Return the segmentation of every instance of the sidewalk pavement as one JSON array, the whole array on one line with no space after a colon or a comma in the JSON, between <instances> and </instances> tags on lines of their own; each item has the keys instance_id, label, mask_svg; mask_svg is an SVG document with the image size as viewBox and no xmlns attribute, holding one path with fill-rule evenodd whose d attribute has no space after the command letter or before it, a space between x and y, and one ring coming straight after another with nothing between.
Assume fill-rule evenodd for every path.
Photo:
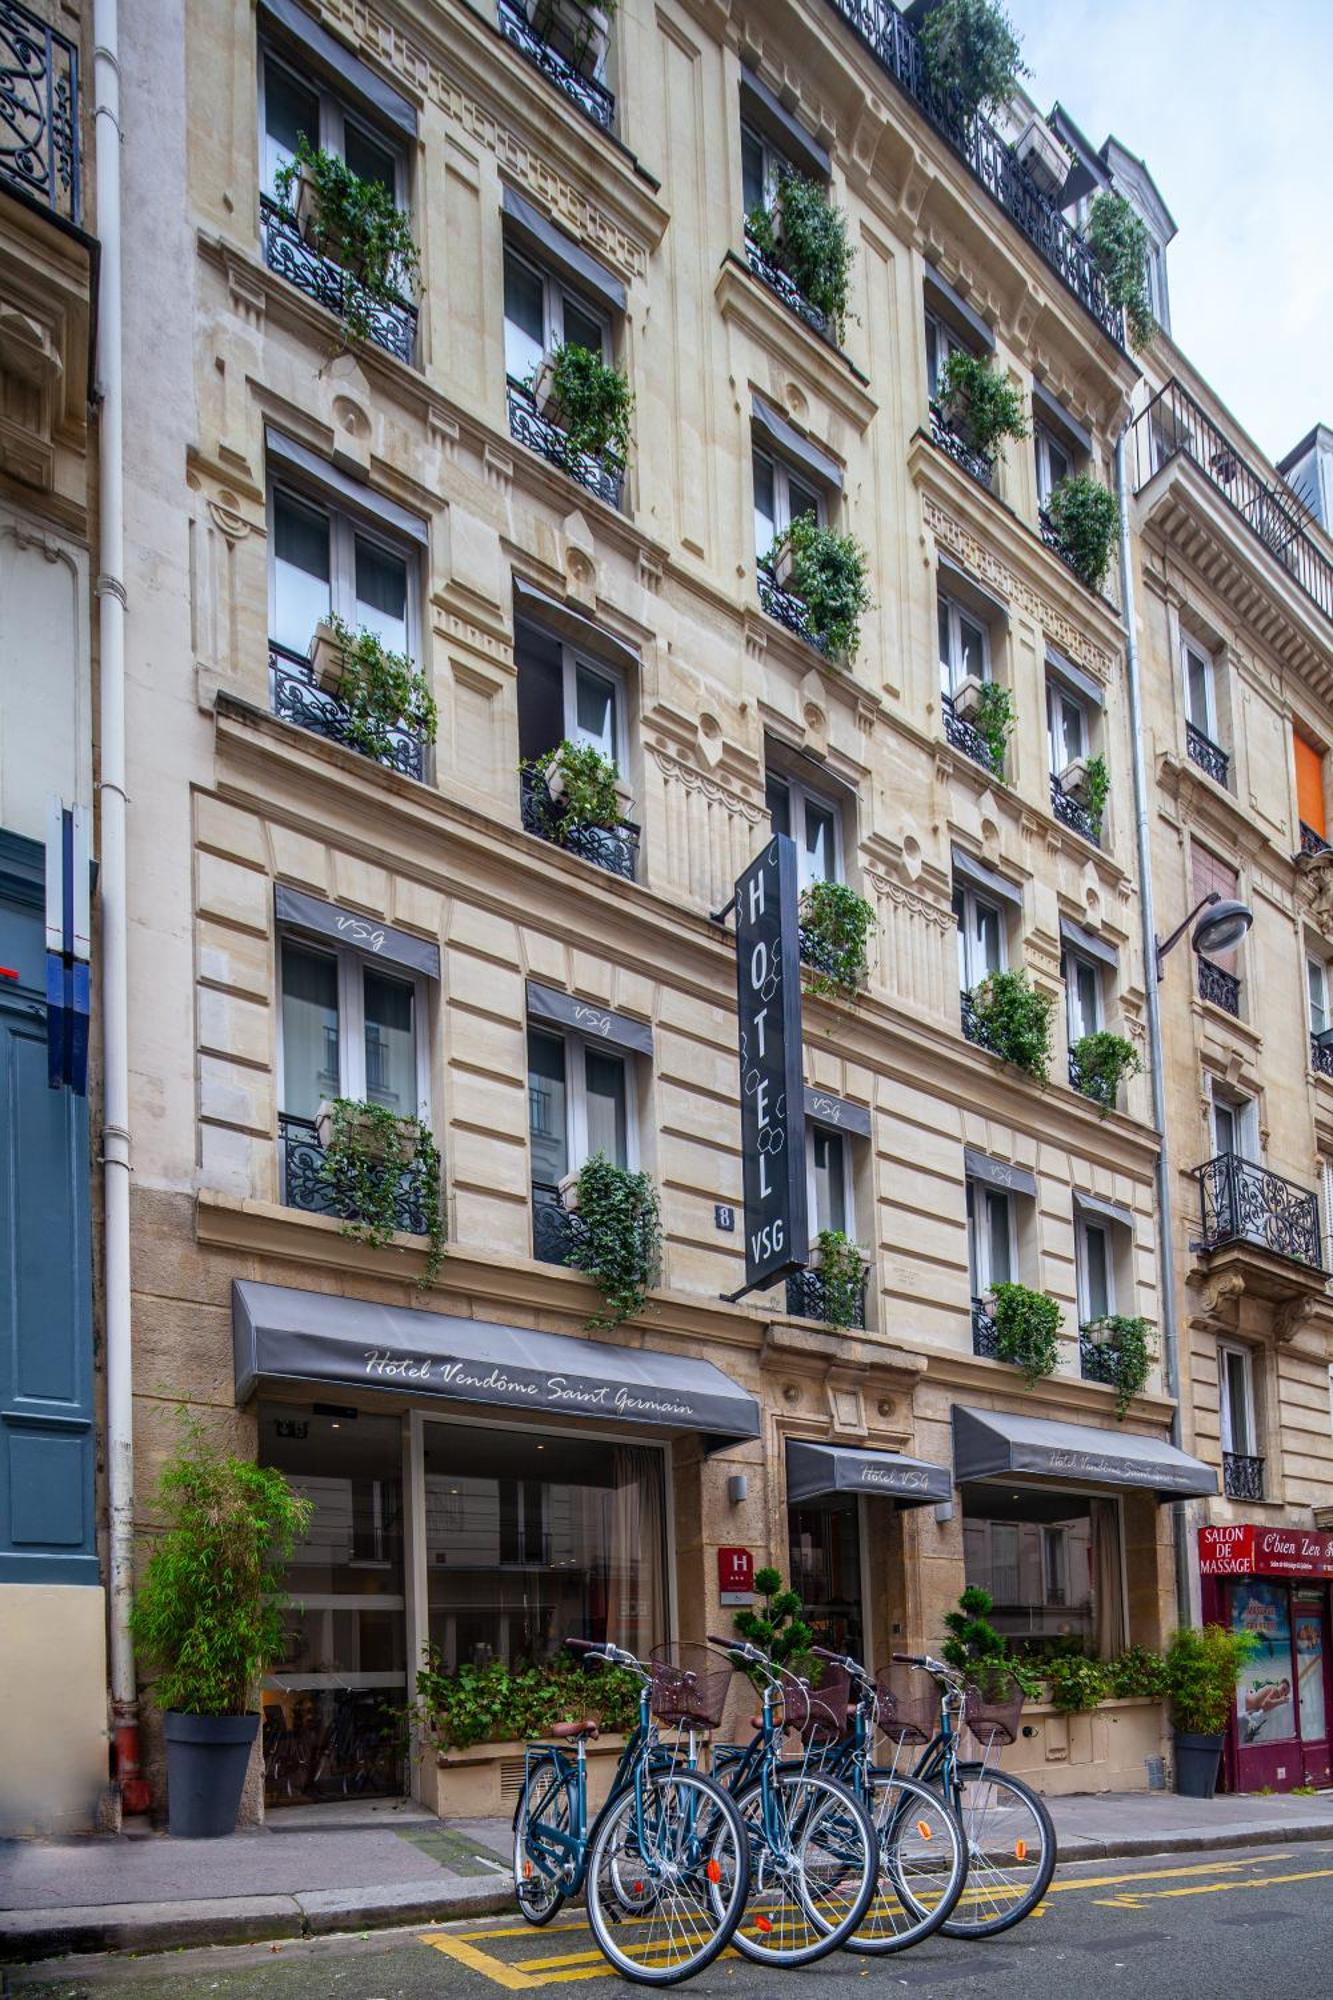
<instances>
[{"instance_id":1,"label":"sidewalk pavement","mask_svg":"<svg viewBox=\"0 0 1333 2000\"><path fill-rule=\"evenodd\" d=\"M264 1827L209 1841L174 1841L165 1835L72 1839L49 1842L0 1842L0 1962L25 1962L73 1952L162 1949L280 1939L474 1917L511 1908L509 1821L501 1819L440 1821L407 1802L350 1802L276 1812ZM1246 1795L1198 1801L1161 1793L1083 1795L1049 1800L1062 1862L1171 1853L1333 1838L1333 1791L1311 1797Z\"/></svg>"}]
</instances>

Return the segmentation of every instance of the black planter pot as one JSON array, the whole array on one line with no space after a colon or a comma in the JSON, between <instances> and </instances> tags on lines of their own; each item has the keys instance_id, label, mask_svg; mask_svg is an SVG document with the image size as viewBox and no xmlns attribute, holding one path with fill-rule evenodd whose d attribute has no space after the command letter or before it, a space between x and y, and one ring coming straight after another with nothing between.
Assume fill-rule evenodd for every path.
<instances>
[{"instance_id":1,"label":"black planter pot","mask_svg":"<svg viewBox=\"0 0 1333 2000\"><path fill-rule=\"evenodd\" d=\"M213 1838L234 1832L250 1754L259 1726L259 1715L210 1716L168 1711L163 1719L167 1753L169 1833L179 1838Z\"/></svg>"},{"instance_id":2,"label":"black planter pot","mask_svg":"<svg viewBox=\"0 0 1333 2000\"><path fill-rule=\"evenodd\" d=\"M1214 1796L1224 1738L1221 1734L1211 1735L1174 1732L1175 1791L1179 1795L1210 1800Z\"/></svg>"}]
</instances>

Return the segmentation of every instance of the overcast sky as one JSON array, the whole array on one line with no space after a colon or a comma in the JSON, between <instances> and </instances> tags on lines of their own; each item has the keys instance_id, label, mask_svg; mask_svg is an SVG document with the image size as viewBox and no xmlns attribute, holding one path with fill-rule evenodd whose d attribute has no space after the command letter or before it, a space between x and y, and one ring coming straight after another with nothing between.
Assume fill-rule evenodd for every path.
<instances>
[{"instance_id":1,"label":"overcast sky","mask_svg":"<svg viewBox=\"0 0 1333 2000\"><path fill-rule=\"evenodd\" d=\"M1033 74L1027 86L1044 112L1058 98L1095 148L1111 133L1147 164L1179 231L1167 255L1174 339L1243 425L1273 460L1283 456L1319 419L1333 424L1333 152L1328 134L1333 75L1333 0L1007 0Z\"/></svg>"}]
</instances>

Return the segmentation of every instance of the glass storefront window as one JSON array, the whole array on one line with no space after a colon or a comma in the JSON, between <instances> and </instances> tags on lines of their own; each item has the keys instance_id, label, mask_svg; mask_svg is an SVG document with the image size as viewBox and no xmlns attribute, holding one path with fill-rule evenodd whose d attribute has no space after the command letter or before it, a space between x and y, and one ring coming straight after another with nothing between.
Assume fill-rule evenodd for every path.
<instances>
[{"instance_id":1,"label":"glass storefront window","mask_svg":"<svg viewBox=\"0 0 1333 2000\"><path fill-rule=\"evenodd\" d=\"M839 1500L789 1507L788 1513L790 1585L801 1597L817 1643L865 1660L861 1597L861 1564L858 1502L854 1495Z\"/></svg>"},{"instance_id":2,"label":"glass storefront window","mask_svg":"<svg viewBox=\"0 0 1333 2000\"><path fill-rule=\"evenodd\" d=\"M403 1563L402 1430L400 1420L347 1411L325 1414L295 1406L260 1405L260 1463L283 1470L296 1492L313 1503L314 1516L288 1570L292 1604L287 1614L285 1655L265 1682L262 1696L267 1796L271 1804L402 1791L402 1716L407 1696Z\"/></svg>"},{"instance_id":3,"label":"glass storefront window","mask_svg":"<svg viewBox=\"0 0 1333 2000\"><path fill-rule=\"evenodd\" d=\"M1040 1652L1071 1643L1096 1657L1112 1657L1126 1645L1123 1562L1118 1503L1114 1500L1032 1488L1012 1488L996 1483L963 1486L965 1581L988 1591L994 1602L990 1623L1019 1648Z\"/></svg>"},{"instance_id":4,"label":"glass storefront window","mask_svg":"<svg viewBox=\"0 0 1333 2000\"><path fill-rule=\"evenodd\" d=\"M574 1436L541 1435L430 1422L424 1430L430 1639L447 1671L464 1664L548 1659L571 1637L609 1640L641 1655L666 1638L664 1473L661 1449Z\"/></svg>"}]
</instances>

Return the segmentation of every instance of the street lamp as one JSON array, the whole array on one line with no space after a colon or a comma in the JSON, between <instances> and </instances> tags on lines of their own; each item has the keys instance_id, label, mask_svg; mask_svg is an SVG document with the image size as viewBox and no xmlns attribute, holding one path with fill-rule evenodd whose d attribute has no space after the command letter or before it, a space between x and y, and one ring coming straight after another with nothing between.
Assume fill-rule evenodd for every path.
<instances>
[{"instance_id":1,"label":"street lamp","mask_svg":"<svg viewBox=\"0 0 1333 2000\"><path fill-rule=\"evenodd\" d=\"M1228 950L1247 933L1253 922L1253 912L1249 906L1236 900L1222 898L1220 890L1209 891L1166 940L1156 939L1156 970L1159 983L1163 975L1163 960L1198 917L1190 942L1194 953L1207 956Z\"/></svg>"}]
</instances>

